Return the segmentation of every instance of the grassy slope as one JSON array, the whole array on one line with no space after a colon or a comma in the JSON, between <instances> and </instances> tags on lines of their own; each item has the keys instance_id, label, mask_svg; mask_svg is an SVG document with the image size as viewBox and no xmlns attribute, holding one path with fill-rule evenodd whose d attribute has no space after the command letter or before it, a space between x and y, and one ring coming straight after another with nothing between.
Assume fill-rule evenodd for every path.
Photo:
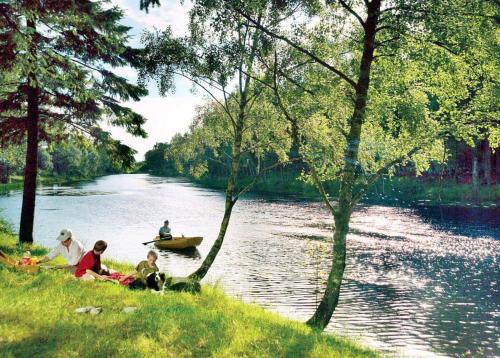
<instances>
[{"instance_id":1,"label":"grassy slope","mask_svg":"<svg viewBox=\"0 0 500 358\"><path fill-rule=\"evenodd\" d=\"M377 357L378 353L366 349L351 341L329 335L315 333L302 323L285 319L254 305L249 305L228 297L216 289L204 286L201 295L192 295L187 293L167 292L163 297L149 292L135 292L111 283L99 282L81 282L64 272L46 271L33 275L13 271L0 265L0 357L110 357L114 356L127 357L157 356L162 357L344 357ZM15 245L15 238L0 224L0 249L11 254L20 257L26 248ZM75 309L84 306L103 306L103 313L97 316L74 313ZM111 267L127 272L132 267L112 262ZM139 310L129 315L120 311L127 306L136 306ZM45 249L32 247L32 255L42 256Z\"/></svg>"}]
</instances>

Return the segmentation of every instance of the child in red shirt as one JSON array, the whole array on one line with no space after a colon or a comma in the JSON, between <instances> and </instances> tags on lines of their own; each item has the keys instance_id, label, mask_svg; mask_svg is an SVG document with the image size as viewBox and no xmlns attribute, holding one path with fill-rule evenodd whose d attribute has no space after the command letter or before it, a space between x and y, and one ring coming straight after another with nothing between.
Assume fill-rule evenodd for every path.
<instances>
[{"instance_id":1,"label":"child in red shirt","mask_svg":"<svg viewBox=\"0 0 500 358\"><path fill-rule=\"evenodd\" d=\"M110 278L103 274L101 264L100 255L105 251L107 247L107 243L102 240L98 240L95 244L93 249L85 254L82 258L77 266L75 273L75 276L82 279L89 280L95 279L100 280L111 280Z\"/></svg>"}]
</instances>

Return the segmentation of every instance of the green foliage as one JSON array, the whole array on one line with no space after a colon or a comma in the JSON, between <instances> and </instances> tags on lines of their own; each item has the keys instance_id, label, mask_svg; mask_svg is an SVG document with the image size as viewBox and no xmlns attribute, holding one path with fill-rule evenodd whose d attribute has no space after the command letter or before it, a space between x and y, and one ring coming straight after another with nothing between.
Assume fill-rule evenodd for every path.
<instances>
[{"instance_id":1,"label":"green foliage","mask_svg":"<svg viewBox=\"0 0 500 358\"><path fill-rule=\"evenodd\" d=\"M90 141L87 137L79 135L70 135L62 142L41 143L38 152L38 165L42 177L74 179L90 178L106 174L131 170L135 166L134 150L112 139L108 133L100 132L98 141ZM9 145L0 150L0 161L8 177L24 174L24 159L26 155L26 150L24 145Z\"/></svg>"},{"instance_id":2,"label":"green foliage","mask_svg":"<svg viewBox=\"0 0 500 358\"><path fill-rule=\"evenodd\" d=\"M172 161L166 159L166 154L169 149L170 145L167 143L156 143L152 149L146 152L145 156L145 160L141 168L142 171L153 173L151 174L170 176L174 176L178 173Z\"/></svg>"},{"instance_id":3,"label":"green foliage","mask_svg":"<svg viewBox=\"0 0 500 358\"><path fill-rule=\"evenodd\" d=\"M137 51L126 47L129 28L120 24L124 12L118 8L109 6L108 1L77 1L64 0L55 2L33 2L14 1L1 4L0 25L1 29L0 44L4 55L0 57L0 143L21 143L26 131L27 93L30 86L38 90L40 134L40 139L59 139L68 133L91 133L105 120L112 125L123 127L133 135L147 136L142 127L146 119L122 105L120 101L138 100L147 93L145 88L130 83L109 70L116 67L136 64Z\"/></svg>"},{"instance_id":4,"label":"green foliage","mask_svg":"<svg viewBox=\"0 0 500 358\"><path fill-rule=\"evenodd\" d=\"M25 145L13 145L11 146L5 146L0 148L0 162L3 169L2 170L3 173L7 178L13 175L23 175L25 153L26 147Z\"/></svg>"},{"instance_id":5,"label":"green foliage","mask_svg":"<svg viewBox=\"0 0 500 358\"><path fill-rule=\"evenodd\" d=\"M262 170L266 170L265 160L273 158L275 163L285 163L288 159L288 150L291 145L291 140L287 133L289 125L278 113L272 104L261 99L265 94L265 86L262 81L266 68L259 63L258 54L269 52L273 45L242 17L226 11L222 2L208 2L200 1L194 3L189 19L189 37L174 37L171 30L146 33L143 38L145 45L140 73L141 81L153 79L157 82L160 92L164 94L173 88L175 75L189 78L196 86L209 94L212 100L199 109L188 134L174 136L168 145L157 145L146 157L145 170L158 172L164 170L199 178L216 169L219 176L234 177L237 189L242 189L237 180L243 176L258 177ZM275 20L275 13L248 6L249 10L266 23ZM144 2L141 7L160 4ZM162 151L165 158L161 158Z\"/></svg>"}]
</instances>

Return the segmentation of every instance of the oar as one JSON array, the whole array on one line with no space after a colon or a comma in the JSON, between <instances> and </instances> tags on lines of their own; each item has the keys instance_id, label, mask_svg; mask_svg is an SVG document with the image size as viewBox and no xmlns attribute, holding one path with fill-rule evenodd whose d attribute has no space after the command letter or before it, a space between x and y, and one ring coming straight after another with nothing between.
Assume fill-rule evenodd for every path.
<instances>
[{"instance_id":1,"label":"oar","mask_svg":"<svg viewBox=\"0 0 500 358\"><path fill-rule=\"evenodd\" d=\"M165 238L161 238L158 240L154 240L146 242L141 243L144 245L158 241L169 240ZM172 235L171 238L173 238Z\"/></svg>"},{"instance_id":2,"label":"oar","mask_svg":"<svg viewBox=\"0 0 500 358\"><path fill-rule=\"evenodd\" d=\"M156 241L160 241L158 240L154 240L150 241L141 243L144 245L155 242Z\"/></svg>"}]
</instances>

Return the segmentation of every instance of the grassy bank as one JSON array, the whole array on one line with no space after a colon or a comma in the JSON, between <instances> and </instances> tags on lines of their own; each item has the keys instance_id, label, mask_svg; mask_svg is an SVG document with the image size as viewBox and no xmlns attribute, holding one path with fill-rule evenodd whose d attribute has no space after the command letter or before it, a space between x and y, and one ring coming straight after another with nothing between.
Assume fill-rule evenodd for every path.
<instances>
[{"instance_id":1,"label":"grassy bank","mask_svg":"<svg viewBox=\"0 0 500 358\"><path fill-rule=\"evenodd\" d=\"M77 177L55 176L45 176L37 175L37 182L39 186L56 185L54 184L64 185L91 180L96 178L88 177ZM10 176L10 183L0 184L0 194L4 194L9 192L13 190L19 190L23 188L23 176Z\"/></svg>"},{"instance_id":2,"label":"grassy bank","mask_svg":"<svg viewBox=\"0 0 500 358\"><path fill-rule=\"evenodd\" d=\"M0 265L0 357L7 357L189 357L377 357L377 353L345 339L315 332L301 323L285 319L254 305L245 304L237 300L229 298L215 288L204 286L201 294L195 295L186 293L168 292L162 296L143 291L132 291L120 286L103 282L81 282L64 272L46 271L33 275L13 271ZM28 247L16 245L15 238L5 225L0 224L0 249L19 258ZM84 306L100 306L104 311L98 316L74 313L75 309ZM31 247L32 254L40 257L47 251L39 247ZM111 267L124 271L132 269L127 265L110 263ZM129 306L138 307L134 313L122 313L123 308Z\"/></svg>"},{"instance_id":3,"label":"grassy bank","mask_svg":"<svg viewBox=\"0 0 500 358\"><path fill-rule=\"evenodd\" d=\"M399 202L410 203L424 202L428 205L443 205L466 206L474 205L481 206L500 206L500 185L496 184L489 187L481 186L477 199L473 195L472 186L467 184L458 184L451 180L436 181L425 178L394 177L380 179L370 189L363 201L369 203ZM320 199L317 189L311 184L296 179L284 180L277 176L270 175L257 183L253 189L253 193L268 194L291 195L309 199ZM224 190L226 186L226 178L205 178L199 179L191 179L196 183L205 187ZM324 186L333 199L338 192L338 182L326 182Z\"/></svg>"},{"instance_id":4,"label":"grassy bank","mask_svg":"<svg viewBox=\"0 0 500 358\"><path fill-rule=\"evenodd\" d=\"M12 190L22 189L23 185L23 177L21 176L11 176L10 178L10 182L8 183L0 183L0 194L7 193Z\"/></svg>"}]
</instances>

